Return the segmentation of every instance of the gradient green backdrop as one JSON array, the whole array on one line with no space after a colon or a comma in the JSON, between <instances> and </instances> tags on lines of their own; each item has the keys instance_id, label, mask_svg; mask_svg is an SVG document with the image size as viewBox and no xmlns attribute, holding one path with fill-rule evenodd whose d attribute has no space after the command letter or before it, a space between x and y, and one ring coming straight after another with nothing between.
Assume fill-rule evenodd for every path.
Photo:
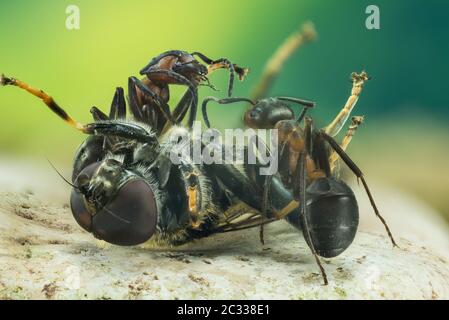
<instances>
[{"instance_id":1,"label":"gradient green backdrop","mask_svg":"<svg viewBox=\"0 0 449 320\"><path fill-rule=\"evenodd\" d=\"M2 1L0 5L0 72L22 79L51 93L68 112L80 121L90 121L89 108L94 105L104 110L108 110L115 86L126 86L128 76L135 75L155 55L169 49L200 51L212 57L225 56L252 69L247 81L236 85L235 95L248 95L259 76L267 59L281 42L305 20L313 21L319 34L318 41L302 49L289 60L271 93L309 98L318 102L314 115L322 125L334 116L347 98L350 87L348 80L351 72L366 69L374 79L366 86L356 113L367 116L366 128L354 144L354 153L378 174L397 177L392 181L405 185L419 193L425 192L436 177L440 184L445 175L449 112L449 87L447 79L449 72L449 5L448 1L363 0L340 1L293 0L259 1L226 0L216 1L147 1L93 1L89 0L55 1ZM0 156L13 154L47 156L68 165L76 147L84 138L45 109L41 102L16 88L0 88ZM210 117L219 128L241 126L240 119L244 106L216 108ZM366 30L365 25L365 8L370 4L378 5L381 12L381 30ZM67 30L65 9L70 4L78 5L81 12L81 29L76 31ZM223 90L217 94L208 88L201 88L201 95L224 95L228 73L221 71L211 75L211 81ZM175 102L184 89L174 88L172 98ZM440 195L448 191L447 183L435 192ZM431 171L425 163L429 157L432 161ZM424 180L425 187L415 189Z\"/></svg>"}]
</instances>

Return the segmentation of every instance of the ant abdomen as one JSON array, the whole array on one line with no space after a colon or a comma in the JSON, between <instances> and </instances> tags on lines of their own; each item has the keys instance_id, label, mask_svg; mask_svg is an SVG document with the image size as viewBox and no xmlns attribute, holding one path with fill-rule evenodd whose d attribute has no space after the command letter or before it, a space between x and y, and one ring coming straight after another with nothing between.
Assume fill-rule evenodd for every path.
<instances>
[{"instance_id":1,"label":"ant abdomen","mask_svg":"<svg viewBox=\"0 0 449 320\"><path fill-rule=\"evenodd\" d=\"M321 178L312 182L307 189L307 217L310 234L316 253L320 256L327 258L331 258L339 255L348 248L354 239L358 227L359 215L357 202L354 194L350 187L343 181L335 178ZM306 229L302 228L303 232Z\"/></svg>"}]
</instances>

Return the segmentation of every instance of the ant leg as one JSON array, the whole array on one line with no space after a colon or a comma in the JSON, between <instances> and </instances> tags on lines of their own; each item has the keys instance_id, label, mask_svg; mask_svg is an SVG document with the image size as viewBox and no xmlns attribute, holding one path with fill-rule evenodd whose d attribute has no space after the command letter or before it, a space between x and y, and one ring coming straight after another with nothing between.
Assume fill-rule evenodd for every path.
<instances>
[{"instance_id":1,"label":"ant leg","mask_svg":"<svg viewBox=\"0 0 449 320\"><path fill-rule=\"evenodd\" d=\"M261 205L262 210L261 210L264 216L267 216L267 214L270 208L270 197L269 199L270 193L270 187L272 182L273 176L274 175L267 175L265 178L263 188L262 207Z\"/></svg>"},{"instance_id":2,"label":"ant leg","mask_svg":"<svg viewBox=\"0 0 449 320\"><path fill-rule=\"evenodd\" d=\"M340 112L336 117L329 125L324 128L326 134L332 137L336 136L340 131L343 127L356 104L362 91L364 85L366 81L370 79L366 72L364 70L359 74L353 72L351 75L353 85L352 87L351 94L346 103Z\"/></svg>"},{"instance_id":3,"label":"ant leg","mask_svg":"<svg viewBox=\"0 0 449 320\"><path fill-rule=\"evenodd\" d=\"M305 146L308 155L310 155L315 165L315 168L313 172L309 172L309 177L316 178L323 175L327 177L331 177L331 172L329 160L329 149L326 144L322 137L314 130L313 124L313 120L307 116L305 119Z\"/></svg>"},{"instance_id":4,"label":"ant leg","mask_svg":"<svg viewBox=\"0 0 449 320\"><path fill-rule=\"evenodd\" d=\"M154 102L160 109L165 118L172 123L174 123L174 121L169 108L168 104L164 102L161 98L135 77L129 77L129 83L128 81L130 93L130 106L132 110L137 109L135 113L142 119L144 118L144 115L138 106L137 99L137 95L135 89L136 86L143 94L151 98Z\"/></svg>"},{"instance_id":5,"label":"ant leg","mask_svg":"<svg viewBox=\"0 0 449 320\"><path fill-rule=\"evenodd\" d=\"M357 177L357 178L361 180L365 190L367 194L374 211L376 215L382 222L391 241L394 246L398 247L388 226L385 220L381 215L375 203L374 199L372 195L362 172L349 156L332 137L327 134L323 131L321 131L322 137L327 141L334 151L336 151L339 156Z\"/></svg>"},{"instance_id":6,"label":"ant leg","mask_svg":"<svg viewBox=\"0 0 449 320\"><path fill-rule=\"evenodd\" d=\"M329 163L329 153L323 140L319 135L317 135L314 129L314 124L312 118L306 116L304 122L304 132L305 150L307 151L307 155L308 159L312 158L315 168L308 172L311 179L314 179L318 177L325 176L329 177L331 174Z\"/></svg>"},{"instance_id":7,"label":"ant leg","mask_svg":"<svg viewBox=\"0 0 449 320\"><path fill-rule=\"evenodd\" d=\"M313 150L312 146L313 128L313 120L309 117L305 117L304 133L305 147L306 151L307 149L308 154L312 154Z\"/></svg>"},{"instance_id":8,"label":"ant leg","mask_svg":"<svg viewBox=\"0 0 449 320\"><path fill-rule=\"evenodd\" d=\"M296 171L296 175L299 179L293 179L297 182L293 189L297 189L299 192L299 206L300 212L299 216L301 220L299 224L303 226L303 232L307 242L315 258L317 264L320 270L324 281L324 285L328 285L327 275L316 252L310 232L310 228L308 220L307 210L306 195L306 183L307 179L306 160L307 153L305 150L301 153L298 165L299 167Z\"/></svg>"},{"instance_id":9,"label":"ant leg","mask_svg":"<svg viewBox=\"0 0 449 320\"><path fill-rule=\"evenodd\" d=\"M252 99L257 100L265 97L272 86L273 82L280 72L287 59L300 47L312 41L316 38L316 32L313 24L309 22L302 24L301 30L299 30L286 39L284 43L279 47L268 61L266 65L260 80L254 88L251 95Z\"/></svg>"},{"instance_id":10,"label":"ant leg","mask_svg":"<svg viewBox=\"0 0 449 320\"><path fill-rule=\"evenodd\" d=\"M218 60L213 62L209 65L208 70L208 74L209 74L218 69L223 68L229 69L230 77L229 75L228 92L228 97L232 96L234 80L234 74L235 72L233 64L228 60L226 59L220 59Z\"/></svg>"},{"instance_id":11,"label":"ant leg","mask_svg":"<svg viewBox=\"0 0 449 320\"><path fill-rule=\"evenodd\" d=\"M150 123L152 128L154 128L157 130L159 130L158 124L160 119L158 115L154 106L150 106L149 104L144 104L142 107L142 115L143 113L145 119L147 119L148 123ZM164 122L165 118L161 120ZM167 123L166 120L165 123Z\"/></svg>"},{"instance_id":12,"label":"ant leg","mask_svg":"<svg viewBox=\"0 0 449 320\"><path fill-rule=\"evenodd\" d=\"M232 97L234 78L234 72L238 73L239 80L243 80L249 71L249 68L243 68L231 63L227 58L222 58L215 60L209 58L203 54L198 52L194 52L191 56L196 55L208 65L208 74L209 74L218 69L228 69L230 73L228 88L228 97Z\"/></svg>"},{"instance_id":13,"label":"ant leg","mask_svg":"<svg viewBox=\"0 0 449 320\"><path fill-rule=\"evenodd\" d=\"M299 124L304 118L309 108L311 108L315 107L315 102L310 101L297 98L289 97L278 97L275 99L291 102L296 103L300 105L304 106L304 107L296 122Z\"/></svg>"},{"instance_id":14,"label":"ant leg","mask_svg":"<svg viewBox=\"0 0 449 320\"><path fill-rule=\"evenodd\" d=\"M147 86L141 82L140 89L135 82L139 81L134 77L130 77L128 80L128 100L129 108L133 116L136 121L149 124L154 130L160 133L162 128L167 122L166 118L170 116L165 112L161 112L163 108L158 107L158 102L160 99L153 94L150 95L149 92L143 92L142 88ZM140 96L137 90L138 87L140 90ZM165 110L170 109L166 106L164 106ZM166 105L164 102L162 102L162 105ZM151 94L153 92L150 90ZM143 101L141 100L146 99Z\"/></svg>"},{"instance_id":15,"label":"ant leg","mask_svg":"<svg viewBox=\"0 0 449 320\"><path fill-rule=\"evenodd\" d=\"M151 71L146 72L147 77L151 77L153 75L164 75L168 77L166 81L172 81L178 84L186 85L192 96L191 106L189 118L188 123L189 128L192 128L194 122L196 118L197 109L198 101L198 93L197 88L192 82L182 75L172 71L159 69L149 70ZM173 123L175 121L170 121Z\"/></svg>"},{"instance_id":16,"label":"ant leg","mask_svg":"<svg viewBox=\"0 0 449 320\"><path fill-rule=\"evenodd\" d=\"M9 85L16 86L20 88L25 90L35 96L41 99L56 115L62 119L71 126L78 130L83 131L84 127L83 125L72 118L56 103L52 97L47 94L42 90L32 87L26 83L21 81L17 79L7 77L2 74L0 78L0 86L4 86Z\"/></svg>"},{"instance_id":17,"label":"ant leg","mask_svg":"<svg viewBox=\"0 0 449 320\"><path fill-rule=\"evenodd\" d=\"M347 151L346 150L354 135L359 126L364 122L364 117L362 116L353 116L352 119L351 124L348 129L344 137L340 146L343 151ZM336 151L333 151L329 159L330 166L331 170L333 173L337 165L337 161L339 160L339 157Z\"/></svg>"},{"instance_id":18,"label":"ant leg","mask_svg":"<svg viewBox=\"0 0 449 320\"><path fill-rule=\"evenodd\" d=\"M290 102L296 103L300 105L302 105L308 108L312 108L315 107L315 102L307 100L297 98L289 97L277 97L277 99Z\"/></svg>"},{"instance_id":19,"label":"ant leg","mask_svg":"<svg viewBox=\"0 0 449 320\"><path fill-rule=\"evenodd\" d=\"M269 199L270 193L270 187L272 182L273 176L274 175L267 175L264 182L263 189L262 203L261 210L263 217L267 217L268 216L268 212L271 206L270 203L270 197ZM261 244L263 245L265 244L264 237L264 226L263 222L260 226L259 237Z\"/></svg>"},{"instance_id":20,"label":"ant leg","mask_svg":"<svg viewBox=\"0 0 449 320\"><path fill-rule=\"evenodd\" d=\"M143 114L141 109L139 106L138 98L136 88L136 84L135 86L134 82L131 78L128 78L128 104L131 112L133 116L136 121L143 121Z\"/></svg>"},{"instance_id":21,"label":"ant leg","mask_svg":"<svg viewBox=\"0 0 449 320\"><path fill-rule=\"evenodd\" d=\"M264 178L263 185L262 202L261 209L262 217L263 219L268 218L268 214L271 209L270 193L270 189L272 182L273 178L273 174L267 174ZM270 152L266 144L256 136L255 139L250 139L251 148L253 144L259 153L262 147L264 152L269 157ZM264 238L264 223L261 223L259 233L259 238L262 245L266 244L265 243Z\"/></svg>"},{"instance_id":22,"label":"ant leg","mask_svg":"<svg viewBox=\"0 0 449 320\"><path fill-rule=\"evenodd\" d=\"M264 225L266 224L262 223L260 224L259 235L259 239L262 245L265 245L264 234Z\"/></svg>"},{"instance_id":23,"label":"ant leg","mask_svg":"<svg viewBox=\"0 0 449 320\"><path fill-rule=\"evenodd\" d=\"M290 155L291 157L290 149L288 141L286 141L282 143L279 154L279 163L278 167L279 167L278 171L284 184L289 185L290 181L289 177L291 176L290 173Z\"/></svg>"},{"instance_id":24,"label":"ant leg","mask_svg":"<svg viewBox=\"0 0 449 320\"><path fill-rule=\"evenodd\" d=\"M173 112L173 117L176 123L178 123L182 122L186 115L188 110L189 105L192 103L192 96L190 90L187 90L178 103Z\"/></svg>"},{"instance_id":25,"label":"ant leg","mask_svg":"<svg viewBox=\"0 0 449 320\"><path fill-rule=\"evenodd\" d=\"M237 98L239 97L229 98L220 99L213 97L209 96L204 99L202 105L202 113L204 121L207 127L210 128L210 124L207 113L207 105L209 101L213 101L220 104L228 104L245 101L243 102L248 102L253 105L255 105L255 104L252 100L245 98Z\"/></svg>"},{"instance_id":26,"label":"ant leg","mask_svg":"<svg viewBox=\"0 0 449 320\"><path fill-rule=\"evenodd\" d=\"M172 116L175 123L176 124L177 124L181 123L184 119L187 113L192 102L192 96L190 90L187 90L179 101L173 112L173 116ZM161 133L165 133L166 132L172 127L171 123L167 122L162 128Z\"/></svg>"},{"instance_id":27,"label":"ant leg","mask_svg":"<svg viewBox=\"0 0 449 320\"><path fill-rule=\"evenodd\" d=\"M243 79L247 74L249 70L246 68L240 67L236 64L232 64L227 58L222 58L214 60L211 59L207 57L203 54L198 52L195 52L191 54L197 56L206 63L209 64L208 72L210 73L218 69L225 68L230 69L231 72L231 67L238 75L240 80L244 80Z\"/></svg>"}]
</instances>

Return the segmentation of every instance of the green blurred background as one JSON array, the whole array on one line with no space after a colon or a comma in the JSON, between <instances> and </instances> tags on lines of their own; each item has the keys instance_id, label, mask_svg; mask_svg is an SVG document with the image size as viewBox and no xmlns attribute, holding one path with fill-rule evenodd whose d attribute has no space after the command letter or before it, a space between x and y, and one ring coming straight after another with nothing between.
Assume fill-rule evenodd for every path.
<instances>
[{"instance_id":1,"label":"green blurred background","mask_svg":"<svg viewBox=\"0 0 449 320\"><path fill-rule=\"evenodd\" d=\"M304 97L318 102L313 115L322 126L332 119L346 101L350 90L349 73L366 69L374 79L367 84L354 114L366 115L366 123L359 131L349 151L372 179L403 188L426 200L441 212L448 215L449 170L447 166L448 154L449 86L447 79L449 72L449 2L441 0L425 1L364 1L360 0L342 1L283 0L271 1L212 0L190 1L183 0L161 1L89 1L85 0L57 1L50 0L32 1L0 1L0 72L19 78L50 93L72 116L83 122L90 121L89 108L94 105L107 111L116 85L126 87L128 76L135 75L154 56L169 49L200 51L212 57L226 56L237 63L251 67L251 73L245 82L237 83L234 96L247 96L259 77L266 61L282 41L305 21L312 20L318 32L317 41L299 50L288 62L270 94ZM38 99L13 88L0 88L0 157L49 158L68 169L75 150L84 137L51 114ZM216 107L210 116L220 128L240 127L244 105L230 107ZM370 3L379 6L381 15L381 30L365 29L365 9ZM80 8L81 30L67 30L65 8L73 3ZM228 73L222 71L212 74L211 81L223 91L216 93L207 88L200 88L200 95L224 95ZM184 88L173 88L171 102L175 103Z\"/></svg>"}]
</instances>

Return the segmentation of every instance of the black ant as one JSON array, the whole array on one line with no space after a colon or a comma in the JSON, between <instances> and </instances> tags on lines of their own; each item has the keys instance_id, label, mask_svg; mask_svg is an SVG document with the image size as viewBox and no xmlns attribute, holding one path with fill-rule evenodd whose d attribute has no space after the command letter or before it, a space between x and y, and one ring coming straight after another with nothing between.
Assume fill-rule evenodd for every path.
<instances>
[{"instance_id":1,"label":"black ant","mask_svg":"<svg viewBox=\"0 0 449 320\"><path fill-rule=\"evenodd\" d=\"M353 89L347 103L332 123L323 129L315 130L312 119L306 116L307 109L314 107L314 102L288 97L267 98L256 101L238 97L219 99L212 97L205 98L202 107L203 117L207 126L211 127L207 112L207 104L212 101L222 104L229 104L243 101L251 104L251 108L245 112L243 119L246 126L257 129L277 129L279 147L279 177L288 190L292 191L294 200L280 211L273 209L271 190L279 184L273 182L274 175L261 176L253 169L247 173L256 186L262 186L263 198L261 205L256 206L266 217L280 219L285 217L289 222L302 231L307 242L320 268L325 284L327 284L327 277L318 256L329 258L339 255L352 243L358 227L359 215L357 202L353 192L347 184L335 176L335 162L339 157L361 181L376 215L384 225L393 245L397 245L384 219L379 213L363 173L345 151L358 125L364 120L355 116L342 145L336 142L333 137L342 129L358 99L364 83L369 79L366 73L352 74ZM293 111L285 102L293 102L304 106L303 112L295 119ZM299 214L291 212L299 206ZM261 240L263 243L263 229L261 229Z\"/></svg>"},{"instance_id":2,"label":"black ant","mask_svg":"<svg viewBox=\"0 0 449 320\"><path fill-rule=\"evenodd\" d=\"M207 76L215 70L224 68L229 70L230 74L228 90L228 96L232 96L234 81L234 73L237 73L239 79L243 80L249 70L232 63L226 58L221 58L214 61L203 54L198 52L190 53L179 50L170 50L159 55L151 60L145 67L141 69L140 74L145 76L141 81L135 77L129 77L128 84L129 104L130 110L135 120L147 123L159 133L163 131L167 122L171 125L178 124L185 115L190 107L190 112L188 120L188 126L191 127L196 117L198 98L197 87L203 83L214 88L216 88L210 84ZM171 114L168 102L170 97L169 84L185 85L189 88ZM208 65L207 67L195 59L195 55Z\"/></svg>"}]
</instances>

